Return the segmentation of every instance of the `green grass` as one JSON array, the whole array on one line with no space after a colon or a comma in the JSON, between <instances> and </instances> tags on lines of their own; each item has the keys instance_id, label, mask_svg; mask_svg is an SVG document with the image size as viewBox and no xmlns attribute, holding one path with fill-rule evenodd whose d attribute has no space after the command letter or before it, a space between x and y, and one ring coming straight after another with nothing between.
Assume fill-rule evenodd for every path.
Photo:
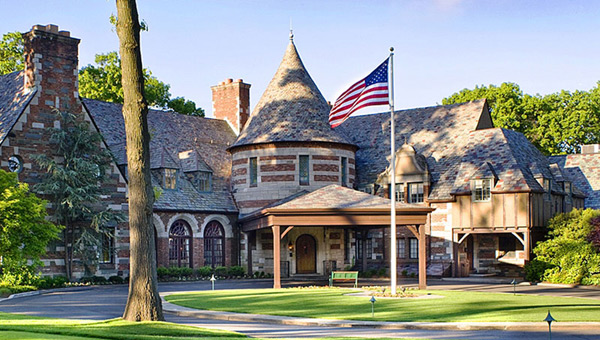
<instances>
[{"instance_id":1,"label":"green grass","mask_svg":"<svg viewBox=\"0 0 600 340\"><path fill-rule=\"evenodd\" d=\"M165 298L169 302L190 308L247 313L336 319L417 322L444 322L477 321L495 322L506 321L543 321L549 309L557 321L600 321L600 301L589 299L510 294L449 291L425 291L443 297L438 299L387 299L379 298L375 304L375 317L371 318L371 305L368 297L344 296L352 290L344 289L293 289L219 290L170 295Z\"/></svg>"},{"instance_id":2,"label":"green grass","mask_svg":"<svg viewBox=\"0 0 600 340\"><path fill-rule=\"evenodd\" d=\"M243 334L227 331L206 329L163 322L129 322L118 319L99 321L71 320L62 319L44 318L0 312L0 339L39 340L85 340L89 339L104 340L114 339L123 340L163 340L172 339L176 340L191 339L236 340L247 337ZM356 340L356 338L315 338L310 340ZM401 338L405 340L428 340L424 339Z\"/></svg>"},{"instance_id":3,"label":"green grass","mask_svg":"<svg viewBox=\"0 0 600 340\"><path fill-rule=\"evenodd\" d=\"M208 338L228 339L246 337L242 334L228 331L206 329L163 322L132 322L116 319L101 321L71 320L34 317L0 312L0 339L62 339L66 340L77 339L97 339L138 340Z\"/></svg>"}]
</instances>

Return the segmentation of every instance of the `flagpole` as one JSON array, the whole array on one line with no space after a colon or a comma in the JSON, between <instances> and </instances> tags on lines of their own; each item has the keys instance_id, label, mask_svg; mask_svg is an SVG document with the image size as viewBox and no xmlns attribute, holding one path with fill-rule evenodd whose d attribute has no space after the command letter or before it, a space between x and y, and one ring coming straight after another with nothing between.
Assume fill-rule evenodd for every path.
<instances>
[{"instance_id":1,"label":"flagpole","mask_svg":"<svg viewBox=\"0 0 600 340\"><path fill-rule=\"evenodd\" d=\"M390 247L391 253L390 278L391 292L392 296L396 294L397 278L397 259L396 224L396 199L395 195L396 191L395 182L395 130L394 107L393 67L393 54L394 48L390 47L389 68L389 84L390 94L389 98L390 114L391 119L390 120L391 156L390 179L390 191L391 205L390 209L391 213L391 243Z\"/></svg>"}]
</instances>

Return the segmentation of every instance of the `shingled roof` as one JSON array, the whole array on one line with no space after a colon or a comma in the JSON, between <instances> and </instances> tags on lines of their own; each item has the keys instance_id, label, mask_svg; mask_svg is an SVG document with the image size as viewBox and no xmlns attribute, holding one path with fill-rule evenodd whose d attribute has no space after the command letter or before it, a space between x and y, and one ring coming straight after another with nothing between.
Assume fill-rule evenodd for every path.
<instances>
[{"instance_id":1,"label":"shingled roof","mask_svg":"<svg viewBox=\"0 0 600 340\"><path fill-rule=\"evenodd\" d=\"M281 142L329 142L347 144L353 144L335 130L331 128L328 122L329 106L305 68L293 42L290 41L280 66L271 81L232 148L251 144Z\"/></svg>"},{"instance_id":2,"label":"shingled roof","mask_svg":"<svg viewBox=\"0 0 600 340\"><path fill-rule=\"evenodd\" d=\"M491 126L485 99L466 103L396 111L394 116L396 127L396 146L406 140L420 154L427 160L431 181L429 201L442 201L452 199L452 195L469 193L471 180L477 178L496 178L496 185L492 190L496 192L544 192L531 169L534 168L537 176L552 178L548 160L520 133ZM390 113L381 113L354 117L339 127L341 131L359 146L356 156L357 170L357 184L359 188L376 182L378 176L385 171L389 163L390 144L389 131ZM561 190L556 185L553 190Z\"/></svg>"},{"instance_id":3,"label":"shingled roof","mask_svg":"<svg viewBox=\"0 0 600 340\"><path fill-rule=\"evenodd\" d=\"M221 120L189 116L171 112L149 110L148 121L151 137L151 168L175 168L180 170L177 190L164 190L154 205L154 209L161 210L237 212L229 187L231 168L231 155L225 150L235 140L235 135L227 123ZM111 103L88 99L81 99L95 122L119 165L126 165L125 138L125 131L121 104ZM205 171L212 172L212 192L201 192L197 190L184 173L190 171ZM153 185L160 186L160 180L153 177Z\"/></svg>"},{"instance_id":4,"label":"shingled roof","mask_svg":"<svg viewBox=\"0 0 600 340\"><path fill-rule=\"evenodd\" d=\"M566 178L574 184L573 188L578 188L588 197L585 201L585 208L600 209L600 154L595 153L589 154L575 154L555 156L549 157L550 162L556 164L562 171Z\"/></svg>"},{"instance_id":5,"label":"shingled roof","mask_svg":"<svg viewBox=\"0 0 600 340\"><path fill-rule=\"evenodd\" d=\"M4 75L0 76L0 144L2 144L10 131L16 123L24 109L35 94L35 90L24 91L24 86L23 71L17 71Z\"/></svg>"}]
</instances>

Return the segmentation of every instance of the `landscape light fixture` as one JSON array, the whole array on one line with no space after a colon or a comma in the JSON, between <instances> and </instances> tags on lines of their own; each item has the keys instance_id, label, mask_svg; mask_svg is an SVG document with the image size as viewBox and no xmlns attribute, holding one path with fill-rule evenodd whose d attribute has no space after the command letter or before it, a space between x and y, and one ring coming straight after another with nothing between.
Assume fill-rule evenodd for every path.
<instances>
[{"instance_id":1,"label":"landscape light fixture","mask_svg":"<svg viewBox=\"0 0 600 340\"><path fill-rule=\"evenodd\" d=\"M371 299L369 301L371 302L372 308L372 317L374 317L374 305L376 301L375 297L373 296L371 296Z\"/></svg>"},{"instance_id":2,"label":"landscape light fixture","mask_svg":"<svg viewBox=\"0 0 600 340\"><path fill-rule=\"evenodd\" d=\"M545 319L543 320L546 321L548 323L549 329L549 338L550 340L552 339L551 332L551 324L553 321L557 321L551 316L549 309L548 312L548 313Z\"/></svg>"},{"instance_id":3,"label":"landscape light fixture","mask_svg":"<svg viewBox=\"0 0 600 340\"><path fill-rule=\"evenodd\" d=\"M210 279L212 285L212 289L214 292L215 282L217 280L214 275L213 273Z\"/></svg>"},{"instance_id":4,"label":"landscape light fixture","mask_svg":"<svg viewBox=\"0 0 600 340\"><path fill-rule=\"evenodd\" d=\"M517 283L516 279L513 279L511 283L513 286L513 295L516 295L516 287Z\"/></svg>"}]
</instances>

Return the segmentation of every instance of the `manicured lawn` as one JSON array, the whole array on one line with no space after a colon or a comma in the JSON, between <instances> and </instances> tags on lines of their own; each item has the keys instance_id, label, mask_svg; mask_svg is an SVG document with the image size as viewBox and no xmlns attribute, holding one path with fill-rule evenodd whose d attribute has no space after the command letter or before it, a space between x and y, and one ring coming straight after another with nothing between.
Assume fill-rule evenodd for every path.
<instances>
[{"instance_id":1,"label":"manicured lawn","mask_svg":"<svg viewBox=\"0 0 600 340\"><path fill-rule=\"evenodd\" d=\"M172 339L176 340L191 339L236 340L247 337L243 334L226 331L205 329L162 322L148 322L134 323L117 319L102 321L90 321L41 318L0 312L0 339L39 340L82 340L89 339L106 340L110 339L125 340L163 340ZM356 340L356 338L335 338L314 338L309 340ZM393 340L428 340L420 339L397 338Z\"/></svg>"},{"instance_id":2,"label":"manicured lawn","mask_svg":"<svg viewBox=\"0 0 600 340\"><path fill-rule=\"evenodd\" d=\"M291 289L222 290L197 292L187 294L176 294L167 296L166 300L172 303L192 308L234 312L336 319L392 321L454 322L463 321L543 321L549 309L557 321L600 321L600 301L588 299L539 296L450 291L428 291L424 292L444 297L436 299L390 299L378 298L375 304L375 318L371 318L371 305L368 297L344 296L352 290L344 289Z\"/></svg>"},{"instance_id":3,"label":"manicured lawn","mask_svg":"<svg viewBox=\"0 0 600 340\"><path fill-rule=\"evenodd\" d=\"M141 340L199 338L210 338L227 339L246 337L242 334L228 331L204 329L164 322L143 322L135 323L117 319L101 321L89 321L42 318L4 313L0 313L0 339L55 339L64 340L87 339L104 339Z\"/></svg>"}]
</instances>

